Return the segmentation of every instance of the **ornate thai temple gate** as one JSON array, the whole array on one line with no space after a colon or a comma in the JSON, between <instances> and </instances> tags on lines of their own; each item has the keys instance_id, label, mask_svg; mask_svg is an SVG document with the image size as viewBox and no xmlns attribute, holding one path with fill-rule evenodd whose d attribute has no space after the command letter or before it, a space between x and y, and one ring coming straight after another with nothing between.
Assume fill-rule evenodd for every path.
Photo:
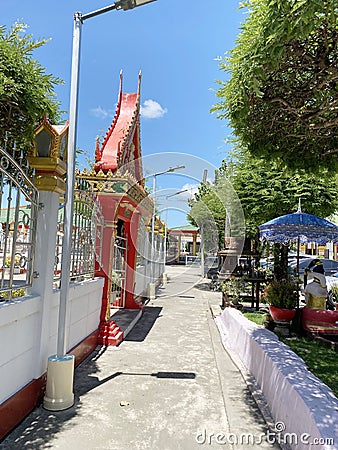
<instances>
[{"instance_id":1,"label":"ornate thai temple gate","mask_svg":"<svg viewBox=\"0 0 338 450\"><path fill-rule=\"evenodd\" d=\"M153 203L144 188L144 182L141 156L139 111L140 107L140 87L141 75L139 75L138 92L132 94L122 93L122 73L121 75L118 102L115 116L101 144L97 139L95 155L96 162L93 169L89 172L85 170L77 174L78 177L85 179L96 193L102 208L104 219L102 265L97 265L95 275L105 277L102 304L100 333L99 342L106 345L116 345L116 339L113 320L111 318L111 306L133 309L144 308L135 294L135 282L137 251L137 241L141 216L145 224L149 222L153 209ZM112 294L116 291L116 299Z\"/></svg>"}]
</instances>

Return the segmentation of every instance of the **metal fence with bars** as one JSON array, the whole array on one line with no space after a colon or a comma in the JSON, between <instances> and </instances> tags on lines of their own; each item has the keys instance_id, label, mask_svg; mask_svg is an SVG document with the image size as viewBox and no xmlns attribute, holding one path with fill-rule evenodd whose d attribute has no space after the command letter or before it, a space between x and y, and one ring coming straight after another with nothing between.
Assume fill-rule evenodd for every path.
<instances>
[{"instance_id":1,"label":"metal fence with bars","mask_svg":"<svg viewBox=\"0 0 338 450\"><path fill-rule=\"evenodd\" d=\"M23 152L14 147L9 151L5 148L0 147L0 302L5 302L17 297L25 295L26 289L32 285L33 277L33 270L39 205L39 192L34 185L34 171L30 169L29 164L25 158ZM101 208L88 183L84 180L77 180L74 201L73 230L70 276L71 282L80 281L94 277L95 264L101 264L102 248L102 239L104 220ZM63 228L63 206L61 205L59 211L54 272L54 287L58 289L60 282Z\"/></svg>"},{"instance_id":2,"label":"metal fence with bars","mask_svg":"<svg viewBox=\"0 0 338 450\"><path fill-rule=\"evenodd\" d=\"M74 195L74 206L72 230L72 246L70 272L70 278L71 282L77 282L94 277L95 266L95 262L100 265L102 253L102 238L104 223L103 213L100 205L91 189L90 184L81 178L76 181L76 187ZM60 282L62 250L63 230L64 204L60 206L57 236L55 262L54 271L54 287L59 287Z\"/></svg>"},{"instance_id":3,"label":"metal fence with bars","mask_svg":"<svg viewBox=\"0 0 338 450\"><path fill-rule=\"evenodd\" d=\"M15 147L9 150L0 147L0 219L1 223L0 232L0 301L9 301L13 298L24 295L26 287L31 286L33 277L33 263L35 250L37 217L39 205L39 194L32 181L33 173L22 152Z\"/></svg>"}]
</instances>

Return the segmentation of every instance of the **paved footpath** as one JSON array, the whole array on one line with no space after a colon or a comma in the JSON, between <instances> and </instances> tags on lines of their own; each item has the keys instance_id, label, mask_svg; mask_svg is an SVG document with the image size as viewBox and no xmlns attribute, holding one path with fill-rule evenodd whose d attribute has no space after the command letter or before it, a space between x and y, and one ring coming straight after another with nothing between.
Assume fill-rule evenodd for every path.
<instances>
[{"instance_id":1,"label":"paved footpath","mask_svg":"<svg viewBox=\"0 0 338 450\"><path fill-rule=\"evenodd\" d=\"M156 299L148 303L142 317L119 347L99 347L75 370L74 391L76 399L74 406L66 411L50 412L41 407L32 412L0 445L0 449L123 450L145 450L243 449L279 448L265 441L267 426L241 374L223 347L212 314L221 301L221 293L207 290L206 280L200 280L198 268L168 267L168 284L159 289ZM237 438L238 444L232 444Z\"/></svg>"}]
</instances>

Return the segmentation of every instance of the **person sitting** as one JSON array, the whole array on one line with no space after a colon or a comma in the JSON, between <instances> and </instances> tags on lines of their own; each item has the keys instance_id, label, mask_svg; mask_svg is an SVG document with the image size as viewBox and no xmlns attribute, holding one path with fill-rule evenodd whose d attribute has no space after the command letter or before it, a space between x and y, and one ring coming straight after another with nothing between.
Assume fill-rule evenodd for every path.
<instances>
[{"instance_id":1,"label":"person sitting","mask_svg":"<svg viewBox=\"0 0 338 450\"><path fill-rule=\"evenodd\" d=\"M304 277L305 284L308 276L312 277L313 281L305 286L304 292L306 300L306 306L301 311L301 324L304 331L308 334L313 336L322 335L338 335L338 311L331 311L326 309L326 302L328 294L323 266L320 260L313 260L305 272ZM309 271L313 267L312 273Z\"/></svg>"},{"instance_id":2,"label":"person sitting","mask_svg":"<svg viewBox=\"0 0 338 450\"><path fill-rule=\"evenodd\" d=\"M319 259L315 259L310 263L308 267L305 271L306 281L309 276L312 277L312 282L306 285L304 291L305 298L306 302L306 307L312 309L326 309L326 302L328 294L324 269L322 263ZM312 266L313 268L311 272Z\"/></svg>"}]
</instances>

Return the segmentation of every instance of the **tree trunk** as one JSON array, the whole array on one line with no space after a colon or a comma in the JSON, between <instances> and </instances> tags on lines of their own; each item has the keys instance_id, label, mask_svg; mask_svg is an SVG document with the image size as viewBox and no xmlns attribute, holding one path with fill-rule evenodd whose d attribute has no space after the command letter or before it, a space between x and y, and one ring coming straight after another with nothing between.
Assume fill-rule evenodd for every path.
<instances>
[{"instance_id":1,"label":"tree trunk","mask_svg":"<svg viewBox=\"0 0 338 450\"><path fill-rule=\"evenodd\" d=\"M274 250L274 278L278 281L280 281L284 279L287 279L288 275L288 253L289 249L288 245L285 245L280 243L276 243L275 242L273 252Z\"/></svg>"}]
</instances>

